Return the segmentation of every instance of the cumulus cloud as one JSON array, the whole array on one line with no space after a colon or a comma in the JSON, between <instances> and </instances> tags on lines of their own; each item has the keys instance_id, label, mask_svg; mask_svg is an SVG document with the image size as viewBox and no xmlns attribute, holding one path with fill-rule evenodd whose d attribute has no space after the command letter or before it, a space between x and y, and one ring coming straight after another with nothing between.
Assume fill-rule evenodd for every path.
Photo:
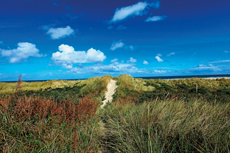
<instances>
[{"instance_id":1,"label":"cumulus cloud","mask_svg":"<svg viewBox=\"0 0 230 153\"><path fill-rule=\"evenodd\" d=\"M68 45L63 44L59 46L59 51L56 52L52 54L52 58L51 59L56 63L61 65L65 68L67 69L71 69L73 65L73 64L80 63L98 63L103 62L106 58L106 57L103 52L99 51L101 50L96 50L92 48L90 48L87 52L83 51L75 51L73 47Z\"/></svg>"},{"instance_id":2,"label":"cumulus cloud","mask_svg":"<svg viewBox=\"0 0 230 153\"><path fill-rule=\"evenodd\" d=\"M111 22L115 22L123 20L127 18L127 17L134 16L141 16L146 13L145 11L146 7L147 9L148 3L144 2L138 2L138 3L128 6L120 8L118 8L116 9L113 17L111 21Z\"/></svg>"},{"instance_id":3,"label":"cumulus cloud","mask_svg":"<svg viewBox=\"0 0 230 153\"><path fill-rule=\"evenodd\" d=\"M123 46L125 45L122 41L122 40L118 41L113 42L110 49L114 51L115 50L119 48L125 47Z\"/></svg>"},{"instance_id":4,"label":"cumulus cloud","mask_svg":"<svg viewBox=\"0 0 230 153\"><path fill-rule=\"evenodd\" d=\"M154 22L162 20L163 20L168 16L152 16L154 17L149 17L144 21L147 22Z\"/></svg>"},{"instance_id":5,"label":"cumulus cloud","mask_svg":"<svg viewBox=\"0 0 230 153\"><path fill-rule=\"evenodd\" d=\"M173 52L167 55L168 56L175 55L175 53Z\"/></svg>"},{"instance_id":6,"label":"cumulus cloud","mask_svg":"<svg viewBox=\"0 0 230 153\"><path fill-rule=\"evenodd\" d=\"M159 62L163 62L163 60L158 56L156 56L155 59Z\"/></svg>"},{"instance_id":7,"label":"cumulus cloud","mask_svg":"<svg viewBox=\"0 0 230 153\"><path fill-rule=\"evenodd\" d=\"M124 30L128 28L122 25L119 25L117 28L117 30Z\"/></svg>"},{"instance_id":8,"label":"cumulus cloud","mask_svg":"<svg viewBox=\"0 0 230 153\"><path fill-rule=\"evenodd\" d=\"M33 57L38 57L47 56L45 55L39 54L39 50L37 49L35 44L30 43L26 42L20 42L19 44L18 42L18 47L15 49L10 50L0 49L1 54L3 57L7 57L11 60L8 62L13 63L18 63L22 61L26 61L28 59L26 58Z\"/></svg>"},{"instance_id":9,"label":"cumulus cloud","mask_svg":"<svg viewBox=\"0 0 230 153\"><path fill-rule=\"evenodd\" d=\"M143 63L143 65L149 65L148 61L144 60Z\"/></svg>"},{"instance_id":10,"label":"cumulus cloud","mask_svg":"<svg viewBox=\"0 0 230 153\"><path fill-rule=\"evenodd\" d=\"M47 33L49 36L50 34L51 39L57 39L64 38L66 37L74 34L74 30L69 26L64 27L66 28L49 28L48 32Z\"/></svg>"},{"instance_id":11,"label":"cumulus cloud","mask_svg":"<svg viewBox=\"0 0 230 153\"><path fill-rule=\"evenodd\" d=\"M109 62L113 63L118 62L118 59L114 58L116 59L114 59Z\"/></svg>"},{"instance_id":12,"label":"cumulus cloud","mask_svg":"<svg viewBox=\"0 0 230 153\"><path fill-rule=\"evenodd\" d=\"M126 62L131 63L137 62L137 60L132 57L130 57L130 59Z\"/></svg>"}]
</instances>

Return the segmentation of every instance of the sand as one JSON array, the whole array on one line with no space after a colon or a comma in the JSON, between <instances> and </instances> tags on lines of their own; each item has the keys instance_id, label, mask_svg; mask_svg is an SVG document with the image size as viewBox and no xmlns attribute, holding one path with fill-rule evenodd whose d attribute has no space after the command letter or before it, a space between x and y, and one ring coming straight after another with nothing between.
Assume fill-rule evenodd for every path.
<instances>
[{"instance_id":1,"label":"sand","mask_svg":"<svg viewBox=\"0 0 230 153\"><path fill-rule=\"evenodd\" d=\"M111 79L107 86L107 91L105 91L105 100L104 100L102 105L101 106L102 109L108 102L112 102L113 98L114 97L112 97L115 92L116 92L117 84L116 86L116 81Z\"/></svg>"}]
</instances>

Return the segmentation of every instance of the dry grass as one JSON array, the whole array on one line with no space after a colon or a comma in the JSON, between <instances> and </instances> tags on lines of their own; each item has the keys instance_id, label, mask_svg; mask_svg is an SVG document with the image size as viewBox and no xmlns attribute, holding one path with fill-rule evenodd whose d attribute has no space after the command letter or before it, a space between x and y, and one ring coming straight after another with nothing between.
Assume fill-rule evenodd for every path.
<instances>
[{"instance_id":1,"label":"dry grass","mask_svg":"<svg viewBox=\"0 0 230 153\"><path fill-rule=\"evenodd\" d=\"M67 87L71 87L78 82L82 82L80 80L76 81L57 80L49 80L51 81L39 82L25 82L21 81L20 86L22 91L31 90L37 91L41 89L45 89L49 87L53 88L51 89ZM0 82L0 95L10 94L14 92L17 87L17 83L8 83Z\"/></svg>"}]
</instances>

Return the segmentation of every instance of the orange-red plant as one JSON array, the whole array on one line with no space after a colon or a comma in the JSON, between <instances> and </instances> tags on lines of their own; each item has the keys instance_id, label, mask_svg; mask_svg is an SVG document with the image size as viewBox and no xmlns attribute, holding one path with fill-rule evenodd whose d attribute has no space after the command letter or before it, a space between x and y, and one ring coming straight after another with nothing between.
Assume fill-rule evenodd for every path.
<instances>
[{"instance_id":1,"label":"orange-red plant","mask_svg":"<svg viewBox=\"0 0 230 153\"><path fill-rule=\"evenodd\" d=\"M91 118L93 115L94 117L99 102L98 102L92 98L90 98L94 95L87 95L81 99L79 103L75 103L74 98L70 101L68 100L57 103L53 100L50 98L48 99L40 97L32 96L28 97L24 96L19 97L11 96L3 98L0 98L0 109L4 112L11 112L12 114L17 120L22 121L31 119L31 117L35 117L41 119L47 119L48 116L51 116L53 120L56 117L60 123L61 122L66 121L67 123L72 122L73 124L76 120L79 123L84 122Z\"/></svg>"}]
</instances>

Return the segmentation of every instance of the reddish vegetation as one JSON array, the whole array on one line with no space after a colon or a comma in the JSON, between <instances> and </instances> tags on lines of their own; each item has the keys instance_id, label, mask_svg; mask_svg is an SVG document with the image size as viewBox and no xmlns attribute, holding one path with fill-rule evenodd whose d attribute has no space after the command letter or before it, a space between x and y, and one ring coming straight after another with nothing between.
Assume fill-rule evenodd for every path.
<instances>
[{"instance_id":1,"label":"reddish vegetation","mask_svg":"<svg viewBox=\"0 0 230 153\"><path fill-rule=\"evenodd\" d=\"M33 117L46 120L51 115L52 119L56 118L59 122L65 121L73 123L77 121L78 123L83 122L84 122L89 119L95 114L97 106L99 103L95 100L89 97L93 96L91 95L87 95L87 96L81 99L79 103L75 103L74 99L70 101L68 100L61 102L57 103L51 99L49 99L38 97L32 96L28 97L24 96L24 97L11 96L4 98L0 98L0 110L1 110L6 113L7 112L11 112L12 116L14 116L18 121L22 121L31 119Z\"/></svg>"}]
</instances>

